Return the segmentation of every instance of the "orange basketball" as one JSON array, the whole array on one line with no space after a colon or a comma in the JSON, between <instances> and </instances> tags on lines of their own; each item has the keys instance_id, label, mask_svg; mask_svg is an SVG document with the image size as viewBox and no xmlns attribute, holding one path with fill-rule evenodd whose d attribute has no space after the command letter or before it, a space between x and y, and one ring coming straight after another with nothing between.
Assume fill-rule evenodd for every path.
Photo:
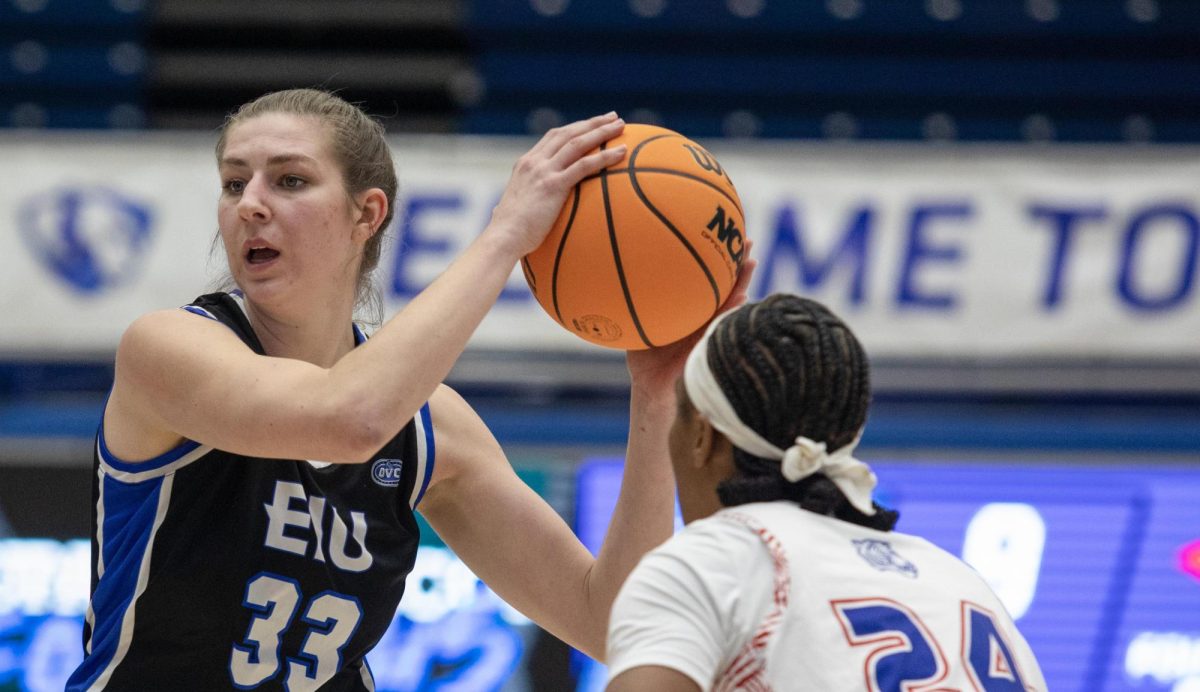
<instances>
[{"instance_id":1,"label":"orange basketball","mask_svg":"<svg viewBox=\"0 0 1200 692\"><path fill-rule=\"evenodd\" d=\"M725 170L707 150L672 130L647 125L627 124L622 135L601 146L628 145L628 155L618 164L580 182L569 195L554 226L542 245L523 259L522 265L529 287L545 311L565 328L591 343L632 351L672 343L690 334L710 319L732 290L743 258L745 242L743 214L738 194Z\"/></svg>"}]
</instances>

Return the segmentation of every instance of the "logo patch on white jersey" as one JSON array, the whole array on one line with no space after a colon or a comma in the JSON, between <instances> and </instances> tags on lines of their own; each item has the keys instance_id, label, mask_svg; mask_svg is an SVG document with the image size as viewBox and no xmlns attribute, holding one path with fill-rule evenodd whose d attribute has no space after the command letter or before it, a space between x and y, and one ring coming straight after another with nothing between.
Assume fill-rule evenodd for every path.
<instances>
[{"instance_id":1,"label":"logo patch on white jersey","mask_svg":"<svg viewBox=\"0 0 1200 692\"><path fill-rule=\"evenodd\" d=\"M373 462L371 470L372 479L379 485L387 487L397 487L400 483L402 479L403 461L398 459L381 458Z\"/></svg>"},{"instance_id":2,"label":"logo patch on white jersey","mask_svg":"<svg viewBox=\"0 0 1200 692\"><path fill-rule=\"evenodd\" d=\"M871 566L881 571L894 571L911 578L915 578L919 575L915 565L897 553L891 546L889 542L875 539L852 540L859 555Z\"/></svg>"}]
</instances>

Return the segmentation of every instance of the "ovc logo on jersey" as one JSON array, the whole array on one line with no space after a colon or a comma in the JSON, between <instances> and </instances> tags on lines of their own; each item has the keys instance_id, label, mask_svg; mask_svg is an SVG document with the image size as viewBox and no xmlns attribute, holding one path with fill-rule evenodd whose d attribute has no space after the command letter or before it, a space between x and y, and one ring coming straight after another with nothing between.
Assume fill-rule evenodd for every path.
<instances>
[{"instance_id":1,"label":"ovc logo on jersey","mask_svg":"<svg viewBox=\"0 0 1200 692\"><path fill-rule=\"evenodd\" d=\"M98 186L61 188L29 198L20 205L17 212L18 228L23 239L34 255L47 269L79 293L96 294L131 280L149 244L151 233L151 214L148 207L114 190Z\"/></svg>"},{"instance_id":2,"label":"ovc logo on jersey","mask_svg":"<svg viewBox=\"0 0 1200 692\"><path fill-rule=\"evenodd\" d=\"M881 571L894 571L911 578L915 578L919 575L915 565L894 551L889 542L875 539L863 539L861 540L852 540L860 557L873 567Z\"/></svg>"},{"instance_id":3,"label":"ovc logo on jersey","mask_svg":"<svg viewBox=\"0 0 1200 692\"><path fill-rule=\"evenodd\" d=\"M377 460L372 464L371 473L373 479L377 484L387 487L395 487L400 484L402 477L403 464L402 460L382 458Z\"/></svg>"}]
</instances>

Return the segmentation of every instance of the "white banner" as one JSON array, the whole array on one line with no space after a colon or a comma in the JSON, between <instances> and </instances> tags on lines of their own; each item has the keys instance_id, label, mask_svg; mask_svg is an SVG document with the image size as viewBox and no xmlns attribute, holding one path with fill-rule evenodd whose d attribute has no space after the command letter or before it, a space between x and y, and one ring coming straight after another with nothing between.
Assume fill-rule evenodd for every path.
<instances>
[{"instance_id":1,"label":"white banner","mask_svg":"<svg viewBox=\"0 0 1200 692\"><path fill-rule=\"evenodd\" d=\"M874 357L1194 358L1200 355L1200 302L1197 271L1200 245L1200 157L1194 149L1112 147L840 146L714 141L706 143L737 184L759 268L752 287L756 296L775 291L799 292L825 302L852 325ZM169 134L5 134L0 141L0 352L14 357L111 352L127 324L142 312L181 304L204 292L223 273L224 257L214 246L218 186L211 136ZM378 275L389 315L437 275L482 229L516 159L531 142L524 139L408 137L393 140L402 187L393 232L397 240L384 252ZM551 320L531 298L518 271L471 344L476 348L593 352L599 348L573 337Z\"/></svg>"}]
</instances>

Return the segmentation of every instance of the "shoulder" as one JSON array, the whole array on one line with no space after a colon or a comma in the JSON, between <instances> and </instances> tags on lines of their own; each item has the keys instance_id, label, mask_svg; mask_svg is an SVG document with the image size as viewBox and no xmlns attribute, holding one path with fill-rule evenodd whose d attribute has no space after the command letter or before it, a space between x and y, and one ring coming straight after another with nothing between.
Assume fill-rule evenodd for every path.
<instances>
[{"instance_id":1,"label":"shoulder","mask_svg":"<svg viewBox=\"0 0 1200 692\"><path fill-rule=\"evenodd\" d=\"M660 546L644 556L625 583L618 598L618 603L635 604L634 612L649 607L683 611L699 609L721 621L731 618L740 619L754 609L752 587L761 575L770 575L771 559L762 542L754 533L719 515L693 522Z\"/></svg>"},{"instance_id":2,"label":"shoulder","mask_svg":"<svg viewBox=\"0 0 1200 692\"><path fill-rule=\"evenodd\" d=\"M130 375L144 373L148 376L163 377L178 369L190 370L207 368L207 364L218 365L231 357L254 354L232 330L214 319L176 308L147 313L134 320L125 330L118 344L116 355L116 374L119 381Z\"/></svg>"},{"instance_id":3,"label":"shoulder","mask_svg":"<svg viewBox=\"0 0 1200 692\"><path fill-rule=\"evenodd\" d=\"M221 341L240 342L231 330L205 311L175 308L155 311L141 315L127 327L122 337L119 348L135 348L148 344L160 344L164 342L212 338Z\"/></svg>"},{"instance_id":4,"label":"shoulder","mask_svg":"<svg viewBox=\"0 0 1200 692\"><path fill-rule=\"evenodd\" d=\"M694 522L642 559L620 590L612 611L608 640L609 670L611 677L638 666L663 666L685 674L706 690L725 661L729 660L751 634L767 603L762 593L770 591L770 558L759 539L743 526L716 516ZM758 581L764 581L765 589L757 588Z\"/></svg>"},{"instance_id":5,"label":"shoulder","mask_svg":"<svg viewBox=\"0 0 1200 692\"><path fill-rule=\"evenodd\" d=\"M764 584L769 585L773 566L772 555L765 541L751 528L731 517L726 510L711 517L694 521L663 544L646 555L630 577L631 589L636 589L639 582L651 590L665 589L698 596L708 593L707 599L720 601L720 608L748 608L757 596L752 594L760 576L769 575Z\"/></svg>"},{"instance_id":6,"label":"shoulder","mask_svg":"<svg viewBox=\"0 0 1200 692\"><path fill-rule=\"evenodd\" d=\"M718 568L737 564L762 552L761 542L750 528L733 517L730 510L724 510L714 515L691 523L649 554L662 557L665 561L678 560L688 561L698 566L710 566Z\"/></svg>"}]
</instances>

